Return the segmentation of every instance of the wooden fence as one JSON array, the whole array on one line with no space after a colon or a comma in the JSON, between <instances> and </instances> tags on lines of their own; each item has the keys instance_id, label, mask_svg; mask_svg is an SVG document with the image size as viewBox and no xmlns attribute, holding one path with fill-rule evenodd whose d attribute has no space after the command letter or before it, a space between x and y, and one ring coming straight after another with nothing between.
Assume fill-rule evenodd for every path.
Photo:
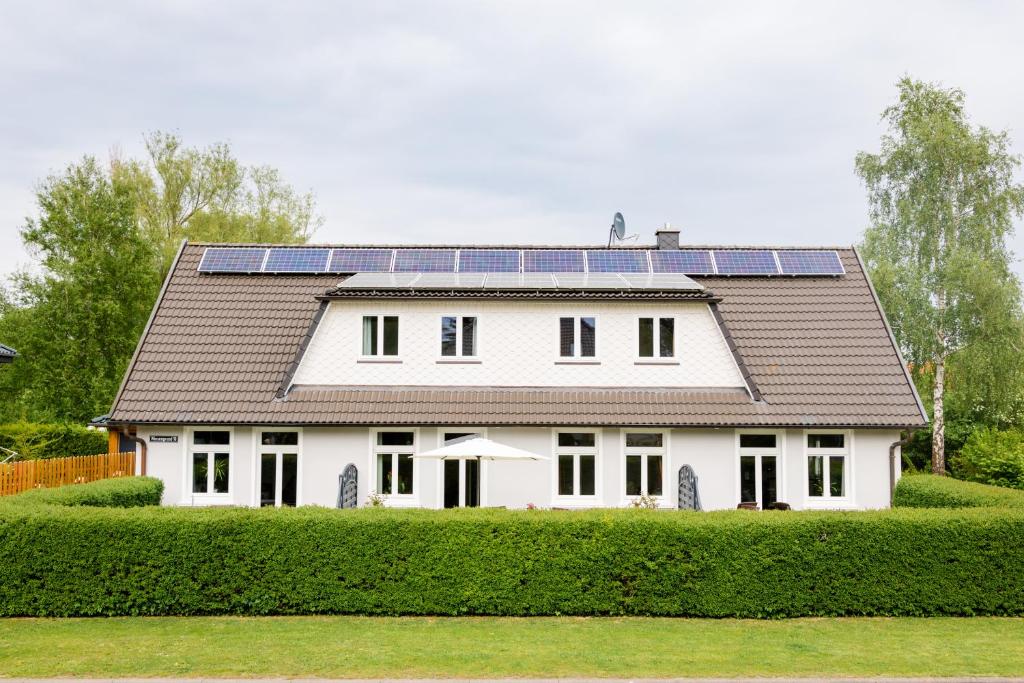
<instances>
[{"instance_id":1,"label":"wooden fence","mask_svg":"<svg viewBox=\"0 0 1024 683\"><path fill-rule=\"evenodd\" d=\"M135 452L118 453L20 461L0 464L0 496L11 495L35 488L49 488L67 484L84 483L102 479L135 475Z\"/></svg>"}]
</instances>

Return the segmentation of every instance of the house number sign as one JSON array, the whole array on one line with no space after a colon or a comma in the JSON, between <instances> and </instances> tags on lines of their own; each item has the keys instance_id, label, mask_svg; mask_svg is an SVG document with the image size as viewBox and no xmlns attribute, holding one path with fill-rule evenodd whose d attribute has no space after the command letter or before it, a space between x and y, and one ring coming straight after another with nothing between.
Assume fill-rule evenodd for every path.
<instances>
[{"instance_id":1,"label":"house number sign","mask_svg":"<svg viewBox=\"0 0 1024 683\"><path fill-rule=\"evenodd\" d=\"M153 443L178 443L178 436L166 435L149 435L149 441Z\"/></svg>"}]
</instances>

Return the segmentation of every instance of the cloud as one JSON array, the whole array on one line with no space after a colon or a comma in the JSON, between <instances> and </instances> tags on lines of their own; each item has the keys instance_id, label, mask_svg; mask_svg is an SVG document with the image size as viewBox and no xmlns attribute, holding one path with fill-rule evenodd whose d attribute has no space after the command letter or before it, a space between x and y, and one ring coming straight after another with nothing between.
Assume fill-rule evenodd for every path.
<instances>
[{"instance_id":1,"label":"cloud","mask_svg":"<svg viewBox=\"0 0 1024 683\"><path fill-rule=\"evenodd\" d=\"M1017 3L774 3L436 2L318 3L192 2L87 4L43 2L9 6L0 11L0 91L6 95L0 115L0 274L28 260L18 243L17 226L33 209L31 189L41 178L87 153L105 156L112 144L141 155L141 134L154 129L177 130L192 145L229 140L243 162L276 166L297 188L314 190L327 220L318 241L601 243L616 209L645 241L666 219L684 230L683 239L696 243L848 244L857 240L867 220L864 193L852 171L855 152L878 147L880 110L894 97L893 83L904 73L963 87L976 121L1014 133L1021 151L1024 132L1011 130L1024 114L1024 91L1005 71L1024 57L1018 30L1024 13Z\"/></svg>"}]
</instances>

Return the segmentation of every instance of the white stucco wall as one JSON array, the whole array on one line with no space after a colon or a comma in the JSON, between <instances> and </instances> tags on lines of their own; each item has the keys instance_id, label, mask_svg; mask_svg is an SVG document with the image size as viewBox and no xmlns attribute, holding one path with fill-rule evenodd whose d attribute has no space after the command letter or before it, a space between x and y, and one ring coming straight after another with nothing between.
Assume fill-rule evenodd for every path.
<instances>
[{"instance_id":1,"label":"white stucco wall","mask_svg":"<svg viewBox=\"0 0 1024 683\"><path fill-rule=\"evenodd\" d=\"M634 430L598 429L597 496L583 500L562 499L555 495L556 465L554 450L556 431L581 431L585 428L568 426L556 429L541 427L415 427L417 453L440 446L443 432L484 432L487 438L552 458L544 461L486 462L481 469L481 504L521 509L531 503L540 507L621 506L629 503L624 491L624 432ZM807 494L807 430L774 430L779 444L779 498L797 509L814 508L864 509L889 506L888 446L900 436L893 430L847 430L849 473L847 497L840 500L810 499ZM148 474L165 480L164 505L256 505L259 428L237 427L232 430L230 493L215 499L192 496L187 442L192 430L175 427L147 427L138 431L148 444ZM746 430L722 429L678 429L666 431L664 507L675 507L678 470L684 463L692 466L697 476L701 500L705 510L734 509L739 501L739 468L738 433ZM298 502L303 505L336 506L339 476L347 463L355 464L359 473L359 500L362 505L374 487L375 471L372 430L364 427L309 427L300 429ZM443 465L436 460L416 459L413 496L391 500L388 504L435 508L443 505L442 479ZM150 442L153 435L178 435L178 444ZM396 426L386 430L405 431Z\"/></svg>"},{"instance_id":2,"label":"white stucco wall","mask_svg":"<svg viewBox=\"0 0 1024 683\"><path fill-rule=\"evenodd\" d=\"M300 364L293 381L295 385L580 386L743 387L743 380L707 305L689 303L484 301L351 300L331 302ZM478 363L453 363L451 357L442 359L440 349L441 317L454 315L478 317ZM559 357L559 320L561 316L592 316L596 318L596 357L584 363L573 363ZM369 360L362 359L362 319L364 315L399 315L399 356ZM675 317L675 359L638 359L638 321L639 317Z\"/></svg>"}]
</instances>

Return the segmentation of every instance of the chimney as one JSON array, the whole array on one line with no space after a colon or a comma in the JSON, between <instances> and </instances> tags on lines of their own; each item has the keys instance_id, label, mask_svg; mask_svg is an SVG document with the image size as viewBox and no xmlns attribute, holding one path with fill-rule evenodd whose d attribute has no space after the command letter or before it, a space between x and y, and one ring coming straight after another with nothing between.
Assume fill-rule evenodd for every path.
<instances>
[{"instance_id":1,"label":"chimney","mask_svg":"<svg viewBox=\"0 0 1024 683\"><path fill-rule=\"evenodd\" d=\"M673 229L667 221L661 229L656 230L656 236L657 248L660 250L677 250L680 248L679 237L680 231Z\"/></svg>"}]
</instances>

